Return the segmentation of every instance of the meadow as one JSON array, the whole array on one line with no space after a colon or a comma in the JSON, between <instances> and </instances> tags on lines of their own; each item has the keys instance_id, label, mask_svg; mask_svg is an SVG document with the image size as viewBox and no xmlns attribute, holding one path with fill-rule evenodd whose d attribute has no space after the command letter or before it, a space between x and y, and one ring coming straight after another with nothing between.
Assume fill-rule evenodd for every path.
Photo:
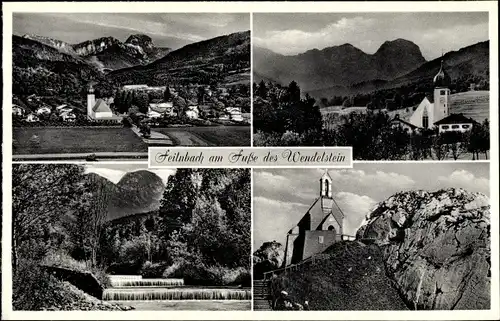
<instances>
[{"instance_id":1,"label":"meadow","mask_svg":"<svg viewBox=\"0 0 500 321\"><path fill-rule=\"evenodd\" d=\"M215 126L213 127L194 127L172 128L156 128L153 130L169 136L173 140L175 145L184 146L250 146L250 126Z\"/></svg>"},{"instance_id":2,"label":"meadow","mask_svg":"<svg viewBox=\"0 0 500 321\"><path fill-rule=\"evenodd\" d=\"M147 152L147 145L136 135L129 128L63 128L25 127L23 128L13 128L13 154L57 154L80 153L113 152Z\"/></svg>"}]
</instances>

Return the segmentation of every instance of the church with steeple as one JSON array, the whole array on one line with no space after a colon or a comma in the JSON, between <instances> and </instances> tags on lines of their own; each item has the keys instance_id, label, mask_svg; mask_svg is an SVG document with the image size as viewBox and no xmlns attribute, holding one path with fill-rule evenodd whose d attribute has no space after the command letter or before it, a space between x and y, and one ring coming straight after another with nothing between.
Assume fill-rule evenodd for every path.
<instances>
[{"instance_id":1,"label":"church with steeple","mask_svg":"<svg viewBox=\"0 0 500 321\"><path fill-rule=\"evenodd\" d=\"M122 119L115 116L107 103L102 99L98 99L96 100L94 90L92 83L90 83L87 92L87 118L90 120L109 120L118 121Z\"/></svg>"},{"instance_id":2,"label":"church with steeple","mask_svg":"<svg viewBox=\"0 0 500 321\"><path fill-rule=\"evenodd\" d=\"M451 83L451 78L446 72L443 66L443 61L442 59L440 69L433 79L434 89L432 97L425 97L411 116L409 122L416 127L425 129L433 127L435 123L449 116L450 95L450 91L449 87Z\"/></svg>"},{"instance_id":3,"label":"church with steeple","mask_svg":"<svg viewBox=\"0 0 500 321\"><path fill-rule=\"evenodd\" d=\"M333 197L333 192L332 188L333 182L332 178L327 171L321 176L319 183L319 195L312 203L310 207L301 219L287 234L285 251L284 266L297 263L314 255L321 253L334 243L342 240L343 236L343 224L344 214Z\"/></svg>"},{"instance_id":4,"label":"church with steeple","mask_svg":"<svg viewBox=\"0 0 500 321\"><path fill-rule=\"evenodd\" d=\"M450 92L451 78L445 70L442 58L440 69L433 79L434 90L432 96L425 97L410 117L409 122L411 127L423 129L432 129L433 127L437 127L440 133L448 131L457 131L464 132L471 129L475 121L460 114L450 114Z\"/></svg>"}]
</instances>

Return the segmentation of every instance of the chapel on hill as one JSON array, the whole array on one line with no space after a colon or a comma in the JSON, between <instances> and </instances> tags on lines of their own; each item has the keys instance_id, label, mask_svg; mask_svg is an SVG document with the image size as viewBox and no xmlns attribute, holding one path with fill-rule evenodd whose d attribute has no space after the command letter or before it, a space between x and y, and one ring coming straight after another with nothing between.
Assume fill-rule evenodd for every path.
<instances>
[{"instance_id":1,"label":"chapel on hill","mask_svg":"<svg viewBox=\"0 0 500 321\"><path fill-rule=\"evenodd\" d=\"M343 232L343 223L344 215L332 196L332 178L326 171L320 179L319 195L296 226L291 229L287 234L284 263L285 266L297 263L312 256L322 252L335 242L342 240Z\"/></svg>"}]
</instances>

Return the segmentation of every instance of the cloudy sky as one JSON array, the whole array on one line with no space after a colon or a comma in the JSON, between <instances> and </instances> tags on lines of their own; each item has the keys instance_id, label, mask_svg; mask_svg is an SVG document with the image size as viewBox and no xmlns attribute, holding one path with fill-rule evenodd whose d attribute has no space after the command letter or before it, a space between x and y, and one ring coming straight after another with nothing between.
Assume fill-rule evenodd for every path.
<instances>
[{"instance_id":1,"label":"cloudy sky","mask_svg":"<svg viewBox=\"0 0 500 321\"><path fill-rule=\"evenodd\" d=\"M412 41L420 47L423 55L428 61L440 56L442 50L446 52L459 49L478 42L488 40L488 13L476 12L451 12L447 13L439 12L422 12L419 13L254 13L253 18L253 40L255 45L267 48L276 52L287 55L301 53L314 48L321 49L328 47L349 43L369 54L374 54L383 42L400 38Z\"/></svg>"},{"instance_id":2,"label":"cloudy sky","mask_svg":"<svg viewBox=\"0 0 500 321\"><path fill-rule=\"evenodd\" d=\"M328 170L334 182L332 187L336 201L346 216L344 223L344 234L354 235L362 220L374 207L377 203L400 191L421 189L429 191L434 191L447 187L463 188L472 192L481 192L489 197L489 163L464 163L460 164L450 163L388 163L384 164L376 163L370 164L355 164L354 169ZM253 177L254 249L259 248L263 242L275 240L285 245L286 234L301 218L319 194L319 180L325 169L255 169Z\"/></svg>"},{"instance_id":3,"label":"cloudy sky","mask_svg":"<svg viewBox=\"0 0 500 321\"><path fill-rule=\"evenodd\" d=\"M85 166L87 174L91 172L96 173L105 178L116 184L126 173L141 170L147 170L156 174L162 179L165 184L166 184L169 176L175 174L175 169L148 169L146 164L143 165L139 164L102 164L98 165L90 164L86 164Z\"/></svg>"},{"instance_id":4,"label":"cloudy sky","mask_svg":"<svg viewBox=\"0 0 500 321\"><path fill-rule=\"evenodd\" d=\"M112 36L124 42L131 34L145 34L151 37L156 45L176 49L190 43L196 42L231 33L250 29L249 13L14 13L13 18L13 31L14 35L36 34L64 41L72 44L101 37Z\"/></svg>"}]
</instances>

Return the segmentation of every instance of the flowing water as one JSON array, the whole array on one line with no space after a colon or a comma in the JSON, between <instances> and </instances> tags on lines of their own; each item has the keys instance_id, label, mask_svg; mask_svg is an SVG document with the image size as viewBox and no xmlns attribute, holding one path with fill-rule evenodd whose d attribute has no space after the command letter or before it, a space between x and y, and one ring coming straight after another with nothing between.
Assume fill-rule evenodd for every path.
<instances>
[{"instance_id":1,"label":"flowing water","mask_svg":"<svg viewBox=\"0 0 500 321\"><path fill-rule=\"evenodd\" d=\"M139 310L166 310L170 309L175 310L198 310L202 309L211 310L246 310L250 309L250 301L252 297L251 290L242 288L232 287L184 286L184 279L144 279L140 276L115 276L110 276L112 287L105 290L103 294L103 300L118 303L122 303L134 307Z\"/></svg>"}]
</instances>

